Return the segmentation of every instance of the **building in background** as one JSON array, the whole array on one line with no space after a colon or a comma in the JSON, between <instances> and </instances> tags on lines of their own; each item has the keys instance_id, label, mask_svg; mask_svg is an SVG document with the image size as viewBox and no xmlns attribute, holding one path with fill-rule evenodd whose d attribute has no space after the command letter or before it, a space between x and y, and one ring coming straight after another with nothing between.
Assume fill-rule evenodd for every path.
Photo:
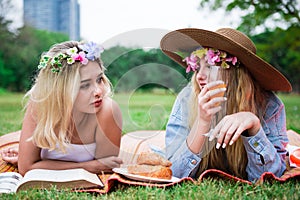
<instances>
[{"instance_id":1,"label":"building in background","mask_svg":"<svg viewBox=\"0 0 300 200\"><path fill-rule=\"evenodd\" d=\"M68 35L71 40L80 40L80 6L77 0L23 0L24 10L24 23L37 29L45 30L53 32L58 32L63 33Z\"/></svg>"}]
</instances>

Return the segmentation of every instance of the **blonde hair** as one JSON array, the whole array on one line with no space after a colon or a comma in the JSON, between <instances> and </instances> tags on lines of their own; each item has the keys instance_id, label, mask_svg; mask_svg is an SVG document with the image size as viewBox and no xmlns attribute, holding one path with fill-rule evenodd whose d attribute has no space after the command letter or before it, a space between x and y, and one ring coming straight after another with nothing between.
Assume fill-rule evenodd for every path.
<instances>
[{"instance_id":1,"label":"blonde hair","mask_svg":"<svg viewBox=\"0 0 300 200\"><path fill-rule=\"evenodd\" d=\"M227 96L226 107L226 113L227 115L243 111L248 111L252 112L262 119L266 105L266 101L265 99L266 93L259 85L254 83L251 75L243 65L241 65L237 68L232 66L228 69L221 69L221 76L227 85L226 98ZM207 169L212 168L221 170L241 178L247 179L246 167L248 161L246 152L241 137L232 145L228 145L224 150L223 148L217 149L214 146L209 153L203 157L197 174L198 176ZM201 90L196 81L196 76L197 72L196 71L191 79L193 91L189 103L190 109L189 126L191 127L197 115L197 96ZM209 146L208 141L207 141L204 148L208 150Z\"/></svg>"},{"instance_id":2,"label":"blonde hair","mask_svg":"<svg viewBox=\"0 0 300 200\"><path fill-rule=\"evenodd\" d=\"M58 144L60 150L64 152L66 145L70 142L72 135L71 125L72 121L72 114L73 106L77 96L80 86L80 75L79 71L82 64L79 62L75 62L71 65L68 65L66 59L62 61L62 67L59 73L52 72L49 62L46 67L40 70L35 80L33 87L24 96L29 98L28 102L25 108L28 108L28 104L32 105L34 113L29 113L33 115L36 122L36 127L30 140L31 140L40 148L46 148L50 150L54 150ZM61 43L52 46L46 55L53 57L60 53L66 53L67 50L73 47L81 48L77 46L81 43L74 41L69 41ZM111 85L107 77L103 73L103 79L107 95L111 93ZM94 61L98 63L100 68L104 71L105 69L100 58Z\"/></svg>"}]
</instances>

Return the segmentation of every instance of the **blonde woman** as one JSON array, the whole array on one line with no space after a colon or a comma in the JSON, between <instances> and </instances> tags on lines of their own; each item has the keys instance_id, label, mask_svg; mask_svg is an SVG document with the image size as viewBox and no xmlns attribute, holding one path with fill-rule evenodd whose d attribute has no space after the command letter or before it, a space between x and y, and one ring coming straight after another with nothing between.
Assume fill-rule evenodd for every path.
<instances>
[{"instance_id":1,"label":"blonde woman","mask_svg":"<svg viewBox=\"0 0 300 200\"><path fill-rule=\"evenodd\" d=\"M184 88L178 96L175 103L166 128L166 147L167 157L173 163L172 168L174 176L181 177L189 176L195 178L207 169L218 169L238 177L252 181L257 180L265 172L271 172L280 177L286 169L285 158L287 153L285 147L288 142L286 131L286 123L284 105L272 91L291 91L291 86L289 82L279 71L256 55L256 48L252 41L244 34L236 30L228 28L222 28L215 32L192 28L190 29L182 29L168 33L161 39L161 48L166 55L193 73L190 84ZM209 73L213 67L219 67L220 81L208 82ZM211 123L214 116L223 111L222 103L226 108L226 114L213 128ZM221 87L225 83L226 87L214 89L217 85ZM219 95L225 92L225 97Z\"/></svg>"},{"instance_id":2,"label":"blonde woman","mask_svg":"<svg viewBox=\"0 0 300 200\"><path fill-rule=\"evenodd\" d=\"M29 170L37 168L46 169L60 169L83 168L93 173L99 173L103 171L110 171L113 167L118 167L123 162L118 156L120 144L122 125L122 119L120 110L118 106L110 97L111 90L109 81L104 73L105 69L100 59L100 55L103 50L102 47L93 42L80 43L75 41L67 41L53 46L50 50L43 55L39 64L39 72L32 88L26 95L28 102L21 132L18 157L18 168L20 173L24 175Z\"/></svg>"}]
</instances>

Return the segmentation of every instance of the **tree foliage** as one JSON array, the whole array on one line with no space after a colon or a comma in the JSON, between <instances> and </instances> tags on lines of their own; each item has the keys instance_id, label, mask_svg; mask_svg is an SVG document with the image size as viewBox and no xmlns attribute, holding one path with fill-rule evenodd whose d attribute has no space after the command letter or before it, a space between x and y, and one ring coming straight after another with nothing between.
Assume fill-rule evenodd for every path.
<instances>
[{"instance_id":1,"label":"tree foliage","mask_svg":"<svg viewBox=\"0 0 300 200\"><path fill-rule=\"evenodd\" d=\"M155 49L145 50L141 48L127 48L119 46L115 46L107 50L102 54L102 58L107 69L106 73L109 78L114 86L115 91L120 92L131 92L138 89L148 90L154 88L152 87L157 87L169 89L175 92L181 91L182 86L186 84L189 77L186 76L184 68L181 67L162 53L160 49Z\"/></svg>"},{"instance_id":2,"label":"tree foliage","mask_svg":"<svg viewBox=\"0 0 300 200\"><path fill-rule=\"evenodd\" d=\"M250 34L254 34L255 27L260 26L265 28L265 30L272 28L276 25L284 25L286 29L291 26L300 26L300 2L297 0L200 0L200 7L207 7L214 11L220 9L224 9L228 12L234 12L240 9L245 14L241 16L241 22L238 29L246 33Z\"/></svg>"},{"instance_id":3,"label":"tree foliage","mask_svg":"<svg viewBox=\"0 0 300 200\"><path fill-rule=\"evenodd\" d=\"M257 44L258 55L269 62L279 70L289 79L293 86L293 92L300 92L300 27L296 26L292 26L286 30L280 28L276 28L274 31L270 32L268 31L252 37L253 41Z\"/></svg>"},{"instance_id":4,"label":"tree foliage","mask_svg":"<svg viewBox=\"0 0 300 200\"><path fill-rule=\"evenodd\" d=\"M41 53L48 50L50 46L58 42L68 40L68 36L58 33L53 33L45 31L39 30L29 27L25 26L18 30L18 34L16 35L10 34L10 42L6 39L4 40L6 44L6 49L0 51L0 55L2 55L2 60L3 66L0 61L0 74L1 82L0 87L8 89L12 91L22 91L26 90L30 87L32 79L37 67L40 57Z\"/></svg>"}]
</instances>

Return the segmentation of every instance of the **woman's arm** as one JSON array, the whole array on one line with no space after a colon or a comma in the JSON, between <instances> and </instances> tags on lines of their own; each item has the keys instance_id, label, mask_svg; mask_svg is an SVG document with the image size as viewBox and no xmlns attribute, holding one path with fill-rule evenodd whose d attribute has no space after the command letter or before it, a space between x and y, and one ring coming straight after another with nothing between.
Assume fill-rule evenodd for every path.
<instances>
[{"instance_id":1,"label":"woman's arm","mask_svg":"<svg viewBox=\"0 0 300 200\"><path fill-rule=\"evenodd\" d=\"M37 147L31 140L29 141L30 137L31 138L36 127L36 121L34 116L35 114L33 106L32 102L31 104L30 102L25 113L23 121L21 133L20 138L19 147L18 168L19 172L23 175L29 170L34 168L33 165L40 160L40 148Z\"/></svg>"},{"instance_id":2,"label":"woman's arm","mask_svg":"<svg viewBox=\"0 0 300 200\"><path fill-rule=\"evenodd\" d=\"M168 159L172 162L172 169L176 177L182 177L189 176L194 177L202 157L204 152L202 150L205 143L208 138L203 135L210 131L211 120L214 114L221 110L221 106L218 105L222 102L227 100L223 97L211 98L211 97L221 92L225 92L220 89L215 89L211 90L210 88L223 83L222 81L216 81L208 84L202 89L194 103L198 106L193 109L197 109L197 115L193 123L191 128L189 128L189 118L191 114L189 105L191 98L192 89L188 86L179 94L173 107L166 130L166 150Z\"/></svg>"},{"instance_id":3,"label":"woman's arm","mask_svg":"<svg viewBox=\"0 0 300 200\"><path fill-rule=\"evenodd\" d=\"M285 160L287 152L285 148L288 142L286 131L286 117L285 113L284 106L279 100L280 99L275 98L275 101L270 101L264 119L262 123L262 127L256 135L252 137L242 137L244 142L248 157L248 164L246 169L248 174L248 179L253 181L259 178L263 172L271 172L278 177L282 175L286 168Z\"/></svg>"},{"instance_id":4,"label":"woman's arm","mask_svg":"<svg viewBox=\"0 0 300 200\"><path fill-rule=\"evenodd\" d=\"M195 175L201 159L199 155L192 151L188 145L187 140L191 131L189 127L188 120L189 113L188 110L188 104L189 98L191 91L191 87L187 87L182 90L177 97L175 102L167 124L166 131L166 136L165 140L166 146L166 155L168 159L172 162L172 169L174 176L179 177L185 177L189 176L193 177Z\"/></svg>"},{"instance_id":5,"label":"woman's arm","mask_svg":"<svg viewBox=\"0 0 300 200\"><path fill-rule=\"evenodd\" d=\"M200 92L197 97L197 109L197 115L190 132L187 139L187 143L191 151L198 154L202 152L205 141L209 138L203 135L206 134L210 131L211 127L211 121L214 115L222 109L221 104L222 102L226 101L226 98L217 96L221 93L224 94L226 88L215 88L215 87L225 83L221 81L214 81L216 82L211 82L204 86Z\"/></svg>"}]
</instances>

